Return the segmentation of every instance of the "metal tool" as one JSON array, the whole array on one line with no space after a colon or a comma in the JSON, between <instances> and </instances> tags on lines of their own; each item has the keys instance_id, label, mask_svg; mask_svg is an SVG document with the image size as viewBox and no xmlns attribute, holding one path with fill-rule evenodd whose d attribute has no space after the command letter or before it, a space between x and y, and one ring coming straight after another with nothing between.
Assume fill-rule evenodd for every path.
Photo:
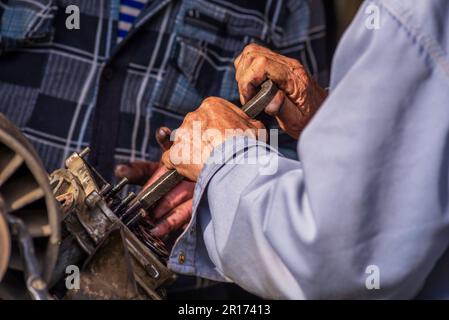
<instances>
[{"instance_id":1,"label":"metal tool","mask_svg":"<svg viewBox=\"0 0 449 320\"><path fill-rule=\"evenodd\" d=\"M141 218L140 210L143 209L145 210L150 208L160 199L182 181L184 180L184 177L175 170L169 170L151 185L144 189L138 194L133 203L128 209L122 217L128 226L132 225ZM255 118L268 106L278 92L278 87L270 80L266 80L261 86L261 88L257 95L245 104L241 109L251 118Z\"/></svg>"}]
</instances>

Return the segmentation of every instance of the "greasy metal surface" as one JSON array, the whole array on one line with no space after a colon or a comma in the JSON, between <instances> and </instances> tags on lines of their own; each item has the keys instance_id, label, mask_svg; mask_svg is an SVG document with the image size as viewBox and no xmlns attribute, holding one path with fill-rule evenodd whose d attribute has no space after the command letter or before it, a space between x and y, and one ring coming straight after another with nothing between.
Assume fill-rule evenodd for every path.
<instances>
[{"instance_id":1,"label":"greasy metal surface","mask_svg":"<svg viewBox=\"0 0 449 320\"><path fill-rule=\"evenodd\" d=\"M66 161L66 169L57 170L50 175L50 179L54 194L63 207L63 212L65 219L69 231L76 232L74 234L84 249L90 249L90 243L86 243L86 238L83 232L79 229L79 225L86 229L88 234L96 244L103 239L109 228L115 220L111 221L101 210L97 204L103 199L99 194L99 188L94 178L92 173L82 157L78 153L73 153Z\"/></svg>"},{"instance_id":2,"label":"greasy metal surface","mask_svg":"<svg viewBox=\"0 0 449 320\"><path fill-rule=\"evenodd\" d=\"M62 273L63 267L59 264L80 264L74 260L81 258L79 249L68 248L76 241L76 247L82 250L88 257L82 271L82 281L80 290L74 292L70 290L64 298L69 299L160 299L159 288L173 279L173 275L164 264L167 253L163 243L156 239L127 228L120 219L120 212L126 208L133 196L132 192L123 198L117 193L127 182L122 180L117 186L112 186L105 182L85 160L79 154L75 153L70 156L66 162L67 169L57 170L51 174L51 183L54 192L63 207L64 222L62 230L66 231L60 248L66 251L70 249L71 253L61 252L56 269L58 274ZM120 230L120 240L119 242L116 230ZM121 259L120 264L116 259Z\"/></svg>"},{"instance_id":3,"label":"greasy metal surface","mask_svg":"<svg viewBox=\"0 0 449 320\"><path fill-rule=\"evenodd\" d=\"M140 192L137 197L134 207L127 212L128 215L136 214L136 218L138 213L136 212L139 208L148 209L152 207L155 203L184 179L183 177L174 170L170 170L151 185ZM255 97L254 97L241 108L249 117L254 118L258 116L269 104L277 93L279 88L270 80L267 80L261 85L261 89Z\"/></svg>"},{"instance_id":4,"label":"greasy metal surface","mask_svg":"<svg viewBox=\"0 0 449 320\"><path fill-rule=\"evenodd\" d=\"M123 232L119 229L115 229L104 239L90 258L83 267L80 277L80 290L70 290L64 299L136 299L143 298L139 293L134 276L132 261L131 256L124 241Z\"/></svg>"},{"instance_id":5,"label":"greasy metal surface","mask_svg":"<svg viewBox=\"0 0 449 320\"><path fill-rule=\"evenodd\" d=\"M88 195L94 191L98 191L98 186L90 171L86 166L85 162L81 155L76 153L74 153L65 160L66 167L78 180L80 182L85 194Z\"/></svg>"},{"instance_id":6,"label":"greasy metal surface","mask_svg":"<svg viewBox=\"0 0 449 320\"><path fill-rule=\"evenodd\" d=\"M148 250L140 240L127 228L123 228L124 237L128 248L134 260L134 270L138 282L150 295L155 288L160 288L161 286L170 282L174 279L174 274L168 269L163 261L156 257L152 251Z\"/></svg>"},{"instance_id":7,"label":"greasy metal surface","mask_svg":"<svg viewBox=\"0 0 449 320\"><path fill-rule=\"evenodd\" d=\"M87 260L82 269L80 277L80 288L76 290L70 290L65 297L65 299L151 299L158 300L162 298L158 290L163 284L167 283L173 279L173 274L163 265L158 260L148 256L150 253L134 235L122 225L117 224L104 239L99 244L95 250Z\"/></svg>"},{"instance_id":8,"label":"greasy metal surface","mask_svg":"<svg viewBox=\"0 0 449 320\"><path fill-rule=\"evenodd\" d=\"M3 200L0 195L0 282L3 277L5 272L6 272L9 261L11 245L10 241L10 237L5 213Z\"/></svg>"},{"instance_id":9,"label":"greasy metal surface","mask_svg":"<svg viewBox=\"0 0 449 320\"><path fill-rule=\"evenodd\" d=\"M33 240L39 265L42 271L43 278L46 282L50 277L56 261L58 252L58 244L60 239L59 206L54 197L49 184L48 175L34 149L19 130L0 113L0 193L4 200L7 214L21 218ZM9 266L14 266L19 271L23 272L24 267L20 260L20 253L17 248L17 240L12 238L12 248Z\"/></svg>"}]
</instances>

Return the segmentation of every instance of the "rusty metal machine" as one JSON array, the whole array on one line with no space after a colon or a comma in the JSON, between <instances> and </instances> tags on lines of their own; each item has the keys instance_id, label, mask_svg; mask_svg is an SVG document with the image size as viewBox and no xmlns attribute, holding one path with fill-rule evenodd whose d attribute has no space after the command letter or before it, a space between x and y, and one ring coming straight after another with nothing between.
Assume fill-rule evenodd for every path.
<instances>
[{"instance_id":1,"label":"rusty metal machine","mask_svg":"<svg viewBox=\"0 0 449 320\"><path fill-rule=\"evenodd\" d=\"M143 220L137 225L127 227L124 215L135 196L132 192L122 197L120 192L126 183L125 179L114 186L106 182L84 159L89 149L71 155L66 161L66 168L57 170L48 176L33 148L17 128L0 113L0 299L160 299L164 297L163 285L171 282L175 276L166 268L167 250L163 242L149 234ZM64 282L68 265L80 268L80 287L67 290Z\"/></svg>"}]
</instances>

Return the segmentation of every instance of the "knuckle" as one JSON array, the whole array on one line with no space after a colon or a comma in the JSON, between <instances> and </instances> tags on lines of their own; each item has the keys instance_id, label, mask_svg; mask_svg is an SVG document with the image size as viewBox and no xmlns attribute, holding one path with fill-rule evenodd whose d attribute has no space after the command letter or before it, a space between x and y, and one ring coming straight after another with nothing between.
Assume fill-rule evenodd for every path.
<instances>
[{"instance_id":1,"label":"knuckle","mask_svg":"<svg viewBox=\"0 0 449 320\"><path fill-rule=\"evenodd\" d=\"M171 165L170 157L170 153L169 152L165 152L162 157L162 161L166 166Z\"/></svg>"},{"instance_id":2,"label":"knuckle","mask_svg":"<svg viewBox=\"0 0 449 320\"><path fill-rule=\"evenodd\" d=\"M185 121L189 122L195 119L196 117L196 113L192 111L193 112L188 112L185 117Z\"/></svg>"},{"instance_id":3,"label":"knuckle","mask_svg":"<svg viewBox=\"0 0 449 320\"><path fill-rule=\"evenodd\" d=\"M207 97L203 102L201 106L201 108L209 109L210 108L214 105L215 105L219 102L219 98L215 97Z\"/></svg>"},{"instance_id":4,"label":"knuckle","mask_svg":"<svg viewBox=\"0 0 449 320\"><path fill-rule=\"evenodd\" d=\"M268 59L263 55L257 55L254 59L254 64L261 65L265 65L268 61Z\"/></svg>"},{"instance_id":5,"label":"knuckle","mask_svg":"<svg viewBox=\"0 0 449 320\"><path fill-rule=\"evenodd\" d=\"M237 56L234 60L234 66L236 69L238 65L238 61L239 62L241 58L241 54Z\"/></svg>"},{"instance_id":6,"label":"knuckle","mask_svg":"<svg viewBox=\"0 0 449 320\"><path fill-rule=\"evenodd\" d=\"M302 65L298 60L290 58L286 58L289 65L290 65L295 69L302 69L303 67Z\"/></svg>"},{"instance_id":7,"label":"knuckle","mask_svg":"<svg viewBox=\"0 0 449 320\"><path fill-rule=\"evenodd\" d=\"M165 232L170 232L170 225L169 221L166 220L168 219L166 219L162 220L159 224L159 227Z\"/></svg>"},{"instance_id":8,"label":"knuckle","mask_svg":"<svg viewBox=\"0 0 449 320\"><path fill-rule=\"evenodd\" d=\"M275 116L278 115L279 112L278 109L271 108L267 108L266 110L265 108L265 113L271 116Z\"/></svg>"},{"instance_id":9,"label":"knuckle","mask_svg":"<svg viewBox=\"0 0 449 320\"><path fill-rule=\"evenodd\" d=\"M249 88L247 86L243 85L240 88L240 92L244 97L248 97L250 92Z\"/></svg>"},{"instance_id":10,"label":"knuckle","mask_svg":"<svg viewBox=\"0 0 449 320\"><path fill-rule=\"evenodd\" d=\"M170 218L164 221L166 221L166 226L168 231L170 232L174 230L176 226L177 219L176 218L171 216L172 217L168 217Z\"/></svg>"},{"instance_id":11,"label":"knuckle","mask_svg":"<svg viewBox=\"0 0 449 320\"><path fill-rule=\"evenodd\" d=\"M252 52L253 52L258 49L259 46L258 45L254 43L251 43L247 45L246 46L244 49L244 53L248 54Z\"/></svg>"}]
</instances>

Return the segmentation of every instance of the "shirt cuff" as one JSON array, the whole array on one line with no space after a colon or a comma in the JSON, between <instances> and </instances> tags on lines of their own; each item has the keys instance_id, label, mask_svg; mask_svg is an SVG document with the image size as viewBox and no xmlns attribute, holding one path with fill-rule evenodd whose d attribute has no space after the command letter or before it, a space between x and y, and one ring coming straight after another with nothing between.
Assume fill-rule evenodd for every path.
<instances>
[{"instance_id":1,"label":"shirt cuff","mask_svg":"<svg viewBox=\"0 0 449 320\"><path fill-rule=\"evenodd\" d=\"M235 164L254 155L270 155L274 153L277 157L280 153L274 148L265 143L246 136L237 136L226 141L214 149L203 169L196 184L193 198L192 213L192 217L190 223L182 234L177 240L172 250L168 263L168 267L175 272L188 275L193 275L216 281L231 282L213 263L209 257L204 241L203 230L199 222L199 215L210 215L209 207L205 194L208 185L218 171L228 164ZM266 160L256 162L262 172L270 172L270 161L265 157L259 157ZM240 166L235 166L230 170L236 170Z\"/></svg>"}]
</instances>

